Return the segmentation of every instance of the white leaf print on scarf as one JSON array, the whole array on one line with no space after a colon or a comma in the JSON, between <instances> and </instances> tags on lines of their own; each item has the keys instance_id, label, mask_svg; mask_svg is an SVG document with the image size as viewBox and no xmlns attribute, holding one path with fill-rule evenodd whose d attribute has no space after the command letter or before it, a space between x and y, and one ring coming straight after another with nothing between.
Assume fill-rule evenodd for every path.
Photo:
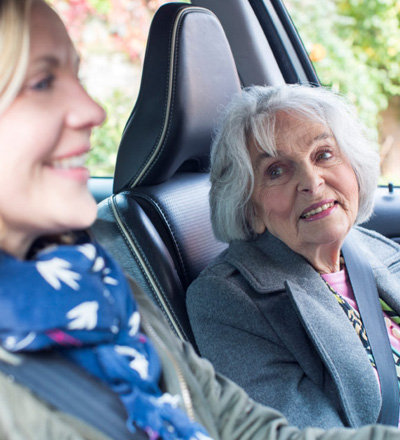
<instances>
[{"instance_id":1,"label":"white leaf print on scarf","mask_svg":"<svg viewBox=\"0 0 400 440\"><path fill-rule=\"evenodd\" d=\"M4 346L7 350L12 351L18 351L23 349L30 345L35 339L36 337L36 333L34 332L30 332L26 337L21 340L18 341L17 338L9 336L4 342Z\"/></svg>"},{"instance_id":2,"label":"white leaf print on scarf","mask_svg":"<svg viewBox=\"0 0 400 440\"><path fill-rule=\"evenodd\" d=\"M70 270L71 264L67 261L56 257L52 259L45 261L40 261L36 263L36 267L38 271L41 275L54 289L59 290L61 289L61 280L70 287L75 290L79 290L79 285L76 281L81 279L81 275L77 273Z\"/></svg>"},{"instance_id":3,"label":"white leaf print on scarf","mask_svg":"<svg viewBox=\"0 0 400 440\"><path fill-rule=\"evenodd\" d=\"M72 319L72 321L68 324L68 328L72 330L80 329L84 329L91 330L95 328L97 324L98 316L97 312L98 312L99 305L97 301L87 301L89 302L84 302L69 311L66 315L68 319Z\"/></svg>"},{"instance_id":4,"label":"white leaf print on scarf","mask_svg":"<svg viewBox=\"0 0 400 440\"><path fill-rule=\"evenodd\" d=\"M138 311L135 311L131 316L129 320L128 324L131 328L129 331L129 335L132 336L136 335L139 330L140 322L140 315Z\"/></svg>"},{"instance_id":5,"label":"white leaf print on scarf","mask_svg":"<svg viewBox=\"0 0 400 440\"><path fill-rule=\"evenodd\" d=\"M97 252L95 246L89 243L87 243L76 247L82 254L83 254L91 261L93 261L95 259Z\"/></svg>"},{"instance_id":6,"label":"white leaf print on scarf","mask_svg":"<svg viewBox=\"0 0 400 440\"><path fill-rule=\"evenodd\" d=\"M95 261L92 268L93 272L103 272L103 277L104 275L103 282L106 284L114 285L114 286L118 285L118 281L107 275L110 273L110 269L106 267L105 261L103 257L97 256L96 249L93 245L89 244L85 244L78 247L79 251L83 253L90 261Z\"/></svg>"},{"instance_id":7,"label":"white leaf print on scarf","mask_svg":"<svg viewBox=\"0 0 400 440\"><path fill-rule=\"evenodd\" d=\"M102 271L105 267L105 262L103 258L101 257L97 257L95 261L92 269L94 272L98 272Z\"/></svg>"},{"instance_id":8,"label":"white leaf print on scarf","mask_svg":"<svg viewBox=\"0 0 400 440\"><path fill-rule=\"evenodd\" d=\"M165 403L166 403L170 404L173 408L177 408L179 404L182 399L179 395L172 395L169 393L164 393L159 397L155 399L155 403L159 406L161 406Z\"/></svg>"},{"instance_id":9,"label":"white leaf print on scarf","mask_svg":"<svg viewBox=\"0 0 400 440\"><path fill-rule=\"evenodd\" d=\"M149 363L145 356L133 348L128 346L115 346L115 351L120 354L126 356L131 357L132 359L129 364L130 368L138 372L138 373L143 380L146 380L148 377L148 371Z\"/></svg>"}]
</instances>

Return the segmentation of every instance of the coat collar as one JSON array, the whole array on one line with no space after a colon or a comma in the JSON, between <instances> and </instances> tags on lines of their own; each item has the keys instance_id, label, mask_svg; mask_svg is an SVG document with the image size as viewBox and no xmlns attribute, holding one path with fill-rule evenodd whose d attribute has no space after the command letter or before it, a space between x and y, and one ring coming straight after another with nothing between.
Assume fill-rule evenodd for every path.
<instances>
[{"instance_id":1,"label":"coat collar","mask_svg":"<svg viewBox=\"0 0 400 440\"><path fill-rule=\"evenodd\" d=\"M350 426L356 427L376 422L380 411L381 399L378 381L365 352L351 324L335 298L329 290L320 276L304 258L290 249L280 240L267 232L252 241L231 243L225 259L236 268L258 294L253 296L254 300L288 346L293 346L294 354L308 375L312 376L315 367L303 359L304 344L309 345L309 337L334 381L338 390L343 410ZM281 302L274 306L276 311L283 307L293 307L306 333L293 335L290 330L290 323L283 320L280 313L271 313L265 295L281 291ZM294 336L298 341L297 347L292 345ZM355 376L354 371L358 372Z\"/></svg>"},{"instance_id":2,"label":"coat collar","mask_svg":"<svg viewBox=\"0 0 400 440\"><path fill-rule=\"evenodd\" d=\"M287 245L267 231L253 240L245 242L243 241L234 241L230 245L227 253L225 259L237 269L252 287L256 291L260 293L266 293L270 291L284 288L284 281L288 279L301 283L304 279L308 280L312 277L319 277L309 263L300 255L291 250Z\"/></svg>"}]
</instances>

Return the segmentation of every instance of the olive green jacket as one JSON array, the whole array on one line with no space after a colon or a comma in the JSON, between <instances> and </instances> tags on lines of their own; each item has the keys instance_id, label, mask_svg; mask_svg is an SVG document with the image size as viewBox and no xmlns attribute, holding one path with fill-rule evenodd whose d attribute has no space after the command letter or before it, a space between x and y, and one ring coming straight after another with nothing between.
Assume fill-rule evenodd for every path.
<instances>
[{"instance_id":1,"label":"olive green jacket","mask_svg":"<svg viewBox=\"0 0 400 440\"><path fill-rule=\"evenodd\" d=\"M400 440L400 431L394 428L374 427L365 427L358 431L341 429L337 429L326 432L319 429L312 428L301 431L288 425L286 420L279 412L255 403L249 399L245 392L229 380L217 374L209 362L198 357L190 345L181 342L172 334L161 313L135 285L134 294L139 306L142 318L142 329L150 337L160 356L163 368L163 377L164 391L181 396L182 406L191 418L203 424L213 438L226 440L267 439L271 440L300 439L308 440L315 439L326 440L330 439L375 440ZM108 438L85 423L58 411L36 397L26 388L14 382L10 377L0 374L0 439L17 440L58 440L62 439L75 440L104 440Z\"/></svg>"}]
</instances>

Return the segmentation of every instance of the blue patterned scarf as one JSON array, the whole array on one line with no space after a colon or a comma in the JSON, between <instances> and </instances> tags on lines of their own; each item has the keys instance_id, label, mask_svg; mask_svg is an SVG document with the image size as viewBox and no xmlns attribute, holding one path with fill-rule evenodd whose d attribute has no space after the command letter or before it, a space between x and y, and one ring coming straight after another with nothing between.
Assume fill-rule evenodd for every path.
<instances>
[{"instance_id":1,"label":"blue patterned scarf","mask_svg":"<svg viewBox=\"0 0 400 440\"><path fill-rule=\"evenodd\" d=\"M87 238L83 243L76 245L54 245L41 250L31 260L21 261L0 251L0 345L12 352L35 351L52 348L58 351L103 381L118 394L127 411L128 417L127 424L130 431L135 432L135 426L145 431L151 439L176 440L180 439L201 440L210 438L201 426L189 420L186 414L177 407L177 397L161 393L158 385L162 369L157 354L148 338L140 332L140 317L127 280L117 263L97 244Z\"/></svg>"}]
</instances>

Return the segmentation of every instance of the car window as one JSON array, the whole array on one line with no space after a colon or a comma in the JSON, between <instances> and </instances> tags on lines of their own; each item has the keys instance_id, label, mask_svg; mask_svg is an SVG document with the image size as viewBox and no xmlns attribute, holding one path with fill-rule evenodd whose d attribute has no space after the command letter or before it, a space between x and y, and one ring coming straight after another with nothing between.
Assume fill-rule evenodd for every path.
<instances>
[{"instance_id":1,"label":"car window","mask_svg":"<svg viewBox=\"0 0 400 440\"><path fill-rule=\"evenodd\" d=\"M102 177L113 175L118 146L125 123L134 105L139 89L143 61L148 33L152 17L159 6L169 2L166 0L49 0L53 6L62 17L78 49L82 55L81 80L91 95L107 109L107 119L103 126L94 130L92 141L93 148L88 159L88 163L92 176Z\"/></svg>"},{"instance_id":2,"label":"car window","mask_svg":"<svg viewBox=\"0 0 400 440\"><path fill-rule=\"evenodd\" d=\"M400 34L399 18L400 12L398 1L367 2L344 0L285 0L285 4L300 35L313 63L321 83L347 95L357 106L359 114L379 143L381 160L381 183L391 182L400 185L400 126L399 122L400 108Z\"/></svg>"},{"instance_id":3,"label":"car window","mask_svg":"<svg viewBox=\"0 0 400 440\"><path fill-rule=\"evenodd\" d=\"M398 121L400 112L400 42L399 9L396 1L369 2L366 8L365 3L346 0L285 0L285 4L302 39L322 84L329 86L347 95L355 103L362 118L380 145L382 183L392 182L400 186L400 125ZM119 141L126 120L134 104L139 88L142 64L150 22L157 8L168 1L164 0L49 0L64 19L77 47L82 53L83 62L81 72L82 80L88 90L107 109L108 119L102 127L93 132L93 149L89 158L89 166L93 176L112 176Z\"/></svg>"}]
</instances>

